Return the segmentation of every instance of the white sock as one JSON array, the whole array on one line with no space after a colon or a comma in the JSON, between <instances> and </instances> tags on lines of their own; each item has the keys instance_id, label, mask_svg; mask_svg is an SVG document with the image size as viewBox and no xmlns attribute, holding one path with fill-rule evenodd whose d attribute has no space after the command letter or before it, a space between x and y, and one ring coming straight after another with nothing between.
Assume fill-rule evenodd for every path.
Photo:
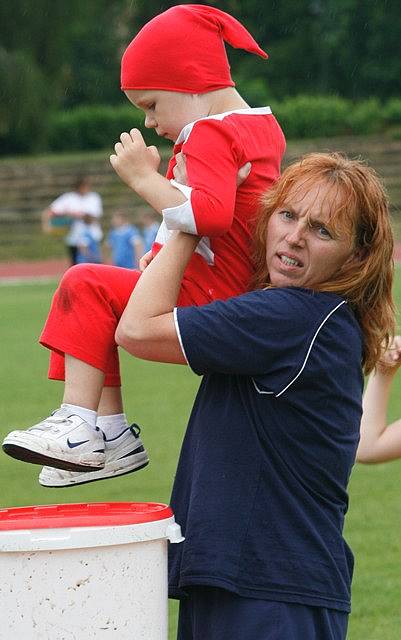
<instances>
[{"instance_id":1,"label":"white sock","mask_svg":"<svg viewBox=\"0 0 401 640\"><path fill-rule=\"evenodd\" d=\"M68 410L72 414L77 415L95 429L97 425L96 424L97 412L83 407L66 403L62 403L60 408Z\"/></svg>"},{"instance_id":2,"label":"white sock","mask_svg":"<svg viewBox=\"0 0 401 640\"><path fill-rule=\"evenodd\" d=\"M97 416L97 420L96 425L102 430L108 440L116 437L121 434L121 432L129 426L124 412L119 414Z\"/></svg>"}]
</instances>

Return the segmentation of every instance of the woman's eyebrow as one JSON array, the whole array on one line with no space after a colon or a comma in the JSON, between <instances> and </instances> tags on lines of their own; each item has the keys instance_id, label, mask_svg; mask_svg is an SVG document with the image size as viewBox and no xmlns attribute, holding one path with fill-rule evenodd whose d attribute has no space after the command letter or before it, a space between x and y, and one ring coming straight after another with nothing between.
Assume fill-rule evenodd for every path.
<instances>
[{"instance_id":1,"label":"woman's eyebrow","mask_svg":"<svg viewBox=\"0 0 401 640\"><path fill-rule=\"evenodd\" d=\"M321 211L315 216L313 215L313 211L312 213L308 212L306 216L309 225L312 226L322 226L330 229L334 228L330 219L324 219L320 216L322 216L322 212Z\"/></svg>"},{"instance_id":2,"label":"woman's eyebrow","mask_svg":"<svg viewBox=\"0 0 401 640\"><path fill-rule=\"evenodd\" d=\"M296 208L292 205L289 203L284 202L277 207L282 210L286 210L296 213Z\"/></svg>"},{"instance_id":3,"label":"woman's eyebrow","mask_svg":"<svg viewBox=\"0 0 401 640\"><path fill-rule=\"evenodd\" d=\"M308 216L308 219L309 223L318 226L330 227L330 222L326 220L325 221L317 217Z\"/></svg>"}]
</instances>

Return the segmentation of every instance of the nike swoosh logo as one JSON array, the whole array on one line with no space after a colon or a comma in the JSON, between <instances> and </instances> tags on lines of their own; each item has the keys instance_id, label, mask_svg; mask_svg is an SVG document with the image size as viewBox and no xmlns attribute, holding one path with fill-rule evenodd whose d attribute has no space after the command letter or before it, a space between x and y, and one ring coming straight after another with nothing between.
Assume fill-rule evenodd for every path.
<instances>
[{"instance_id":1,"label":"nike swoosh logo","mask_svg":"<svg viewBox=\"0 0 401 640\"><path fill-rule=\"evenodd\" d=\"M90 441L88 440L77 442L70 442L69 438L67 438L67 443L69 448L74 448L81 445L86 443Z\"/></svg>"}]
</instances>

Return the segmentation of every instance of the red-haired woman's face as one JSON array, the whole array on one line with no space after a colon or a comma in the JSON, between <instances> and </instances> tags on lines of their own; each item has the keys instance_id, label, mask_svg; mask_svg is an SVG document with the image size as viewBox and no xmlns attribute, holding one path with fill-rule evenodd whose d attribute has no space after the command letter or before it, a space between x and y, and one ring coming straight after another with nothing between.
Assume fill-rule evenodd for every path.
<instances>
[{"instance_id":1,"label":"red-haired woman's face","mask_svg":"<svg viewBox=\"0 0 401 640\"><path fill-rule=\"evenodd\" d=\"M273 213L268 223L266 245L266 263L272 285L280 287L295 286L311 288L332 278L353 254L354 240L345 231L337 232L330 223L330 214L336 206L336 200L340 205L341 196L333 194L333 190L325 181L311 186L294 186L290 191L283 205Z\"/></svg>"}]
</instances>

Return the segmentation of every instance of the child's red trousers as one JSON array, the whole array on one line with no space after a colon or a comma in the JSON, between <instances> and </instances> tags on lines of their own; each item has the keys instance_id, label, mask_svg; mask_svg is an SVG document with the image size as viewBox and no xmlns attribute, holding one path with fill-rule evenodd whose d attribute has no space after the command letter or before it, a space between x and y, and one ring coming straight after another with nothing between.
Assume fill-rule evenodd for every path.
<instances>
[{"instance_id":1,"label":"child's red trousers","mask_svg":"<svg viewBox=\"0 0 401 640\"><path fill-rule=\"evenodd\" d=\"M49 314L40 338L40 343L51 350L49 373L49 379L64 380L64 354L66 353L104 372L105 376L105 386L121 386L118 352L114 337L118 323L141 273L140 271L125 269L113 266L93 264L81 264L68 269L64 275L54 296ZM201 290L193 283L183 281L177 306L201 305L210 302L214 297Z\"/></svg>"}]
</instances>

